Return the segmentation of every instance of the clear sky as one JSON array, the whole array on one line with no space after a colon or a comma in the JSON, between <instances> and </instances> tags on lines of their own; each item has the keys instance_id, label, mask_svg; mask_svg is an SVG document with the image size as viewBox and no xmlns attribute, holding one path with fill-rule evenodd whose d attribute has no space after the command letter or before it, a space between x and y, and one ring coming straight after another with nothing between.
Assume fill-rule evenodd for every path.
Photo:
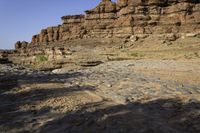
<instances>
[{"instance_id":1,"label":"clear sky","mask_svg":"<svg viewBox=\"0 0 200 133\"><path fill-rule=\"evenodd\" d=\"M96 6L101 0L0 0L0 49L9 49L14 48L14 46L15 42L19 40L22 41L26 41L30 42L32 37L32 35L39 33L42 28L45 28L49 26L54 26L60 24L61 24L61 19L59 18L65 15L70 15L84 13L85 10L90 9Z\"/></svg>"}]
</instances>

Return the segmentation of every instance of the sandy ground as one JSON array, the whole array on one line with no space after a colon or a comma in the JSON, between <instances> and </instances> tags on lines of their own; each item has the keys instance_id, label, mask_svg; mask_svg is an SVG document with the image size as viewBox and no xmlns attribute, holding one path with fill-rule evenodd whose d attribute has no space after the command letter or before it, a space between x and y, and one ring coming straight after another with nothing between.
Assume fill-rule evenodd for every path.
<instances>
[{"instance_id":1,"label":"sandy ground","mask_svg":"<svg viewBox=\"0 0 200 133\"><path fill-rule=\"evenodd\" d=\"M86 67L75 70L70 70L66 68L59 69L52 72L48 72L36 71L17 66L7 65L1 65L0 80L0 133L27 133L25 132L42 133L50 132L53 133L113 133L168 133L200 133L200 60L185 60L181 61L169 60L156 60L144 59L142 60L136 60L114 61L107 62L94 67Z\"/></svg>"}]
</instances>

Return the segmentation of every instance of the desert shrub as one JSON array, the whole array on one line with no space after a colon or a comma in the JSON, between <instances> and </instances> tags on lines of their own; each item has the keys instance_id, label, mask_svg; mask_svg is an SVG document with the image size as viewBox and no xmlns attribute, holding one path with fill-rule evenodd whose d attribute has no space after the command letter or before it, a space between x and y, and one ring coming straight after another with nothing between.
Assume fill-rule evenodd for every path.
<instances>
[{"instance_id":1,"label":"desert shrub","mask_svg":"<svg viewBox=\"0 0 200 133\"><path fill-rule=\"evenodd\" d=\"M199 53L196 52L194 53L195 57L200 58L200 57Z\"/></svg>"},{"instance_id":2,"label":"desert shrub","mask_svg":"<svg viewBox=\"0 0 200 133\"><path fill-rule=\"evenodd\" d=\"M39 62L40 63L48 61L48 58L44 55L36 55L36 62Z\"/></svg>"},{"instance_id":3,"label":"desert shrub","mask_svg":"<svg viewBox=\"0 0 200 133\"><path fill-rule=\"evenodd\" d=\"M137 53L130 53L131 56L135 57L139 57L139 54Z\"/></svg>"},{"instance_id":4,"label":"desert shrub","mask_svg":"<svg viewBox=\"0 0 200 133\"><path fill-rule=\"evenodd\" d=\"M142 53L137 52L134 52L130 53L130 56L135 57L142 57L146 56Z\"/></svg>"}]
</instances>

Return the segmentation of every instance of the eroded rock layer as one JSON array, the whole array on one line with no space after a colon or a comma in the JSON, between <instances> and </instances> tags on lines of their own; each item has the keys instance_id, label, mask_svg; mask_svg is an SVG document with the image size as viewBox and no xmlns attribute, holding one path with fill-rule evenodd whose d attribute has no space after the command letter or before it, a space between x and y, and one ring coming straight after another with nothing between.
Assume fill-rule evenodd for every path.
<instances>
[{"instance_id":1,"label":"eroded rock layer","mask_svg":"<svg viewBox=\"0 0 200 133\"><path fill-rule=\"evenodd\" d=\"M156 35L173 33L179 36L184 36L185 34L192 33L196 34L200 33L200 0L119 0L115 3L110 0L102 0L98 6L93 9L85 11L86 14L84 15L62 16L62 21L63 21L62 25L51 27L41 30L41 33L33 36L31 44L24 42L15 44L17 49L43 44L61 41L65 41L80 38L85 38L104 37L108 38L117 37L121 38L128 37L132 35L140 35L147 34Z\"/></svg>"}]
</instances>

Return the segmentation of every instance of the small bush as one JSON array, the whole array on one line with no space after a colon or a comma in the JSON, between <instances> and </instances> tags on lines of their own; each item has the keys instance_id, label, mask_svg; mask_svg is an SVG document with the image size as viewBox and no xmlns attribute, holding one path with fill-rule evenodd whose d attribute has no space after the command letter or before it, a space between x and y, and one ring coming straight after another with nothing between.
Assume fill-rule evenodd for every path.
<instances>
[{"instance_id":1,"label":"small bush","mask_svg":"<svg viewBox=\"0 0 200 133\"><path fill-rule=\"evenodd\" d=\"M144 57L145 55L141 53L135 52L131 53L130 52L130 56L137 57Z\"/></svg>"},{"instance_id":2,"label":"small bush","mask_svg":"<svg viewBox=\"0 0 200 133\"><path fill-rule=\"evenodd\" d=\"M200 55L196 52L194 53L195 57L200 58Z\"/></svg>"},{"instance_id":3,"label":"small bush","mask_svg":"<svg viewBox=\"0 0 200 133\"><path fill-rule=\"evenodd\" d=\"M40 63L48 61L48 58L44 55L36 55L36 62L39 62Z\"/></svg>"},{"instance_id":4,"label":"small bush","mask_svg":"<svg viewBox=\"0 0 200 133\"><path fill-rule=\"evenodd\" d=\"M134 57L139 57L139 54L137 53L131 53L130 55Z\"/></svg>"}]
</instances>

